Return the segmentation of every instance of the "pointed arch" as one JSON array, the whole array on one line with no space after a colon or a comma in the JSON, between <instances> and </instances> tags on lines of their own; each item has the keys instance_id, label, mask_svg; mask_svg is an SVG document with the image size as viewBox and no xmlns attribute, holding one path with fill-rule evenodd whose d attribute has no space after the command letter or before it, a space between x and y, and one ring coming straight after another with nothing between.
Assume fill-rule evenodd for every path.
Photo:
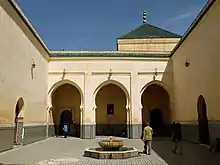
<instances>
[{"instance_id":1,"label":"pointed arch","mask_svg":"<svg viewBox=\"0 0 220 165\"><path fill-rule=\"evenodd\" d=\"M156 85L160 86L160 87L164 88L164 90L170 95L168 96L172 96L170 94L170 90L169 92L167 85L161 81L157 80L152 80L154 81L151 81L146 84L142 87L140 91L141 95L142 95L146 88L150 86L155 84Z\"/></svg>"},{"instance_id":2,"label":"pointed arch","mask_svg":"<svg viewBox=\"0 0 220 165\"><path fill-rule=\"evenodd\" d=\"M130 102L130 98L129 93L125 86L119 82L114 80L108 80L103 82L99 85L95 89L93 93L93 103L94 105L93 110L95 110L96 118L96 135L115 136L131 137L130 136L130 123L131 119ZM103 94L107 91L112 93L108 95ZM119 107L117 108L114 111L114 107ZM101 110L105 109L108 111L103 111ZM116 95L115 96L111 94L113 93ZM111 112L111 109L113 109L113 112Z\"/></svg>"},{"instance_id":3,"label":"pointed arch","mask_svg":"<svg viewBox=\"0 0 220 165\"><path fill-rule=\"evenodd\" d=\"M15 124L14 131L14 136L13 143L16 145L22 145L23 143L23 132L24 134L23 126L24 110L25 105L24 101L25 100L21 97L20 96L16 103L15 108L15 112L14 110L15 115L14 120Z\"/></svg>"},{"instance_id":4,"label":"pointed arch","mask_svg":"<svg viewBox=\"0 0 220 165\"><path fill-rule=\"evenodd\" d=\"M128 91L125 86L121 83L115 80L108 80L103 82L97 87L96 87L93 93L93 98L94 108L96 108L96 106L95 99L97 94L101 88L107 85L112 84L118 86L124 93L126 97L126 108L129 109L130 107L130 96Z\"/></svg>"},{"instance_id":5,"label":"pointed arch","mask_svg":"<svg viewBox=\"0 0 220 165\"><path fill-rule=\"evenodd\" d=\"M80 94L81 99L81 103L80 108L83 109L84 103L84 99L82 89L74 82L70 80L66 79L59 81L52 85L53 86L49 89L48 94L48 103L51 108L52 106L52 101L51 97L54 91L60 87L61 86L65 84L69 84L72 85L77 88Z\"/></svg>"},{"instance_id":6,"label":"pointed arch","mask_svg":"<svg viewBox=\"0 0 220 165\"><path fill-rule=\"evenodd\" d=\"M81 137L82 133L82 128L81 130L83 119L84 99L82 90L81 89L76 83L70 80L67 79L56 82L49 90L48 93L48 105L50 115L50 119L53 120L54 128L56 136L57 135L61 135L62 131L63 121L61 121L62 117L62 113L59 113L65 110L70 109L70 111L69 111L72 115L72 120L68 119L68 123L71 130L70 131L71 136L80 137Z\"/></svg>"},{"instance_id":7,"label":"pointed arch","mask_svg":"<svg viewBox=\"0 0 220 165\"><path fill-rule=\"evenodd\" d=\"M24 101L22 97L19 97L18 101L16 102L15 109L15 119L19 117L23 117L24 115Z\"/></svg>"},{"instance_id":8,"label":"pointed arch","mask_svg":"<svg viewBox=\"0 0 220 165\"><path fill-rule=\"evenodd\" d=\"M171 101L167 86L162 82L157 80L155 80L150 82L143 86L143 87L140 91L141 100L140 101L142 108L142 122L144 123L148 121L151 125L155 131L155 135L158 136L162 135L164 130L168 127L171 122L172 118L171 113Z\"/></svg>"}]
</instances>

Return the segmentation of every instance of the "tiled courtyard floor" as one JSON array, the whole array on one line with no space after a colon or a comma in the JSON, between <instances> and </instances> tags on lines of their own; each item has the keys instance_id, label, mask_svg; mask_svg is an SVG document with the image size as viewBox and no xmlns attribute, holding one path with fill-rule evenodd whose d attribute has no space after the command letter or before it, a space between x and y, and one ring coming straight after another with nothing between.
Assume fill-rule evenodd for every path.
<instances>
[{"instance_id":1,"label":"tiled courtyard floor","mask_svg":"<svg viewBox=\"0 0 220 165\"><path fill-rule=\"evenodd\" d=\"M49 139L32 144L19 148L2 153L0 153L0 163L7 164L21 164L52 165L63 165L67 164L78 165L117 165L140 165L144 164L153 165L167 165L165 164L174 165L218 165L220 161L220 154L210 152L205 148L198 145L193 144L185 142L183 144L184 148L183 149L184 154L182 156L173 154L171 152L172 145L169 139L164 139L160 140L158 139L153 142L153 146L154 150L151 156L147 155L141 153L139 157L123 160L99 160L88 158L83 157L84 148L92 147L97 145L97 142L101 139L86 140L71 138L63 139L65 138L51 138ZM125 145L134 147L142 151L143 145L142 140L131 140L125 139Z\"/></svg>"}]
</instances>

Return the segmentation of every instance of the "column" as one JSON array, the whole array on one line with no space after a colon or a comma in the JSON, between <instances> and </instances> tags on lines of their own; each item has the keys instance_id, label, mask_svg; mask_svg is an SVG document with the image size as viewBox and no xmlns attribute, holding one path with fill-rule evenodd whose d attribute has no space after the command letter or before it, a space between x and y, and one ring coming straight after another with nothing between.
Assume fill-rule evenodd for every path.
<instances>
[{"instance_id":1,"label":"column","mask_svg":"<svg viewBox=\"0 0 220 165\"><path fill-rule=\"evenodd\" d=\"M82 111L82 123L81 130L82 128L81 137L84 139L91 139L95 138L96 133L95 117L95 108L93 104L93 95L91 86L92 84L90 80L91 80L91 72L87 72L86 74L85 72L84 87L84 109Z\"/></svg>"},{"instance_id":2,"label":"column","mask_svg":"<svg viewBox=\"0 0 220 165\"><path fill-rule=\"evenodd\" d=\"M23 121L23 117L17 117L15 123L15 130L16 128L15 133L15 138L14 143L17 145L23 145L24 133L24 128L23 130L24 126L23 128L24 123Z\"/></svg>"},{"instance_id":3,"label":"column","mask_svg":"<svg viewBox=\"0 0 220 165\"><path fill-rule=\"evenodd\" d=\"M135 139L139 139L141 137L142 131L142 109L141 100L140 87L138 85L138 76L137 72L132 72L131 77L131 108L132 106L131 111L131 137L129 138Z\"/></svg>"}]
</instances>

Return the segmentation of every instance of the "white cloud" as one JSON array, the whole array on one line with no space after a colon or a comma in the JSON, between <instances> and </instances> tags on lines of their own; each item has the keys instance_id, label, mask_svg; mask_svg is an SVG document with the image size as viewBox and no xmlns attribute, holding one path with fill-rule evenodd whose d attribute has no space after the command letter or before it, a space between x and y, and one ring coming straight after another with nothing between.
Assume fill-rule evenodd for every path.
<instances>
[{"instance_id":1,"label":"white cloud","mask_svg":"<svg viewBox=\"0 0 220 165\"><path fill-rule=\"evenodd\" d=\"M202 8L198 8L191 10L187 11L184 13L182 13L176 16L170 18L165 21L166 24L168 24L184 20L189 18L193 18L198 14L201 9Z\"/></svg>"}]
</instances>

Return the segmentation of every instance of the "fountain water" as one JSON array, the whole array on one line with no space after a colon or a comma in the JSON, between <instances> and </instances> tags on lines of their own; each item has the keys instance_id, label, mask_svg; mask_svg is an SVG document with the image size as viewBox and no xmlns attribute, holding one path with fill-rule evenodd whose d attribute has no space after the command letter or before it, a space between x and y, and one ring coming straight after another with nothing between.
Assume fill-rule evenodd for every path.
<instances>
[{"instance_id":1,"label":"fountain water","mask_svg":"<svg viewBox=\"0 0 220 165\"><path fill-rule=\"evenodd\" d=\"M84 156L93 158L102 159L121 159L130 158L138 156L138 150L132 147L124 147L124 144L123 140L115 139L114 140L111 136L110 138L103 140L99 141L98 143L100 147L89 148L85 149L84 154Z\"/></svg>"}]
</instances>

